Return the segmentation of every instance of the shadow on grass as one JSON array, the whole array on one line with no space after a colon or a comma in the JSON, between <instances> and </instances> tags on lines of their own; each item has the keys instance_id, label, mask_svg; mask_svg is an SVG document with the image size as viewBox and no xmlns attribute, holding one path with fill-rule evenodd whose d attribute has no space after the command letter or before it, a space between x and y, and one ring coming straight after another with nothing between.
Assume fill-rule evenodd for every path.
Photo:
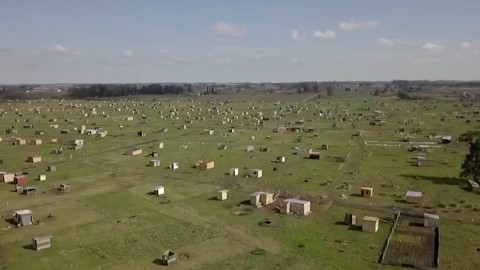
<instances>
[{"instance_id":1,"label":"shadow on grass","mask_svg":"<svg viewBox=\"0 0 480 270\"><path fill-rule=\"evenodd\" d=\"M32 244L26 244L28 245L23 245L22 248L28 250L35 250Z\"/></svg>"},{"instance_id":2,"label":"shadow on grass","mask_svg":"<svg viewBox=\"0 0 480 270\"><path fill-rule=\"evenodd\" d=\"M250 205L250 200L246 200L239 202L238 206L239 205Z\"/></svg>"},{"instance_id":3,"label":"shadow on grass","mask_svg":"<svg viewBox=\"0 0 480 270\"><path fill-rule=\"evenodd\" d=\"M429 181L435 184L444 185L457 185L461 184L461 182L459 178L453 177L454 178L448 177L426 176L427 175L425 175L407 174L403 174L398 176L403 177L410 178L416 180L420 180Z\"/></svg>"},{"instance_id":4,"label":"shadow on grass","mask_svg":"<svg viewBox=\"0 0 480 270\"><path fill-rule=\"evenodd\" d=\"M208 200L218 200L216 196L213 196L207 199Z\"/></svg>"},{"instance_id":5,"label":"shadow on grass","mask_svg":"<svg viewBox=\"0 0 480 270\"><path fill-rule=\"evenodd\" d=\"M348 230L357 231L362 231L362 226L354 225L350 226L349 226Z\"/></svg>"}]
</instances>

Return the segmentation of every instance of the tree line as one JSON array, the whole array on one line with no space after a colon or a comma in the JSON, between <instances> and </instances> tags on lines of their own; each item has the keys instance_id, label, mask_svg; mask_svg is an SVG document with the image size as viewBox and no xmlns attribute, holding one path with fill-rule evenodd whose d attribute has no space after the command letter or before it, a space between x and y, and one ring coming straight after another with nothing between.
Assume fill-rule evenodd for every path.
<instances>
[{"instance_id":1,"label":"tree line","mask_svg":"<svg viewBox=\"0 0 480 270\"><path fill-rule=\"evenodd\" d=\"M151 84L147 85L111 84L96 84L94 85L83 85L70 87L68 90L68 95L73 98L98 98L113 97L137 95L178 95L193 92L191 84Z\"/></svg>"}]
</instances>

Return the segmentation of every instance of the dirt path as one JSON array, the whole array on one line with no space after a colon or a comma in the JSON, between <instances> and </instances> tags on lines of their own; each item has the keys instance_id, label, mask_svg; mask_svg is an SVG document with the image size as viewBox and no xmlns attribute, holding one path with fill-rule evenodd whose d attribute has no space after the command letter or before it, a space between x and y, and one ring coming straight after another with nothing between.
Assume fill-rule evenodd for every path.
<instances>
[{"instance_id":1,"label":"dirt path","mask_svg":"<svg viewBox=\"0 0 480 270\"><path fill-rule=\"evenodd\" d=\"M303 102L307 102L307 101L320 95L321 94L316 94L314 95L309 97L303 100Z\"/></svg>"}]
</instances>

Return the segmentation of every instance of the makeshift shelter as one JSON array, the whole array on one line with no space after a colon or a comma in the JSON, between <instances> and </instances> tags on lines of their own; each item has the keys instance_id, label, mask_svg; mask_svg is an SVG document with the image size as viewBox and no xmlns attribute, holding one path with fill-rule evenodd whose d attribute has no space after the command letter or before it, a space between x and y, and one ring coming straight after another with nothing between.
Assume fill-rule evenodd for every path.
<instances>
[{"instance_id":1,"label":"makeshift shelter","mask_svg":"<svg viewBox=\"0 0 480 270\"><path fill-rule=\"evenodd\" d=\"M239 169L237 168L230 168L229 173L230 176L238 176L239 174Z\"/></svg>"},{"instance_id":2,"label":"makeshift shelter","mask_svg":"<svg viewBox=\"0 0 480 270\"><path fill-rule=\"evenodd\" d=\"M142 149L138 148L132 148L134 149L130 149L127 153L129 155L134 156L141 155L142 153Z\"/></svg>"},{"instance_id":3,"label":"makeshift shelter","mask_svg":"<svg viewBox=\"0 0 480 270\"><path fill-rule=\"evenodd\" d=\"M160 165L160 160L150 160L149 162L149 166L154 167L159 167Z\"/></svg>"},{"instance_id":4,"label":"makeshift shelter","mask_svg":"<svg viewBox=\"0 0 480 270\"><path fill-rule=\"evenodd\" d=\"M299 215L307 215L311 212L310 209L311 203L312 202L303 200L295 199L285 199L283 202L282 206L281 211L282 212L286 214L293 213Z\"/></svg>"},{"instance_id":5,"label":"makeshift shelter","mask_svg":"<svg viewBox=\"0 0 480 270\"><path fill-rule=\"evenodd\" d=\"M280 163L284 163L286 160L287 159L283 156L278 156L277 158L277 162Z\"/></svg>"},{"instance_id":6,"label":"makeshift shelter","mask_svg":"<svg viewBox=\"0 0 480 270\"><path fill-rule=\"evenodd\" d=\"M248 152L252 152L254 150L254 146L250 145L249 144L246 148L247 153Z\"/></svg>"},{"instance_id":7,"label":"makeshift shelter","mask_svg":"<svg viewBox=\"0 0 480 270\"><path fill-rule=\"evenodd\" d=\"M480 193L480 185L476 182L473 180L467 180L468 182L468 189L473 192Z\"/></svg>"},{"instance_id":8,"label":"makeshift shelter","mask_svg":"<svg viewBox=\"0 0 480 270\"><path fill-rule=\"evenodd\" d=\"M32 186L27 186L23 188L23 194L26 195L33 195L37 194L37 188Z\"/></svg>"},{"instance_id":9,"label":"makeshift shelter","mask_svg":"<svg viewBox=\"0 0 480 270\"><path fill-rule=\"evenodd\" d=\"M158 186L152 189L152 193L155 195L163 195L165 194L165 190L163 186Z\"/></svg>"},{"instance_id":10,"label":"makeshift shelter","mask_svg":"<svg viewBox=\"0 0 480 270\"><path fill-rule=\"evenodd\" d=\"M425 213L424 214L424 227L431 228L437 228L439 225L439 216L435 214Z\"/></svg>"},{"instance_id":11,"label":"makeshift shelter","mask_svg":"<svg viewBox=\"0 0 480 270\"><path fill-rule=\"evenodd\" d=\"M27 162L33 163L37 163L42 161L42 160L41 156L28 156L27 158Z\"/></svg>"},{"instance_id":12,"label":"makeshift shelter","mask_svg":"<svg viewBox=\"0 0 480 270\"><path fill-rule=\"evenodd\" d=\"M313 151L309 153L309 158L311 159L315 159L320 160L321 156L320 152L313 152Z\"/></svg>"},{"instance_id":13,"label":"makeshift shelter","mask_svg":"<svg viewBox=\"0 0 480 270\"><path fill-rule=\"evenodd\" d=\"M163 149L164 147L164 143L162 142L157 143L153 144L153 148L156 149L156 148L159 149Z\"/></svg>"},{"instance_id":14,"label":"makeshift shelter","mask_svg":"<svg viewBox=\"0 0 480 270\"><path fill-rule=\"evenodd\" d=\"M344 222L346 225L351 226L356 226L356 216L352 214L348 213L345 214Z\"/></svg>"},{"instance_id":15,"label":"makeshift shelter","mask_svg":"<svg viewBox=\"0 0 480 270\"><path fill-rule=\"evenodd\" d=\"M6 183L14 182L15 174L11 173L4 172L0 172L0 181Z\"/></svg>"},{"instance_id":16,"label":"makeshift shelter","mask_svg":"<svg viewBox=\"0 0 480 270\"><path fill-rule=\"evenodd\" d=\"M63 192L70 192L71 190L70 184L60 184L59 189L60 190Z\"/></svg>"},{"instance_id":17,"label":"makeshift shelter","mask_svg":"<svg viewBox=\"0 0 480 270\"><path fill-rule=\"evenodd\" d=\"M365 197L369 198L373 197L373 188L369 187L361 187L361 197Z\"/></svg>"},{"instance_id":18,"label":"makeshift shelter","mask_svg":"<svg viewBox=\"0 0 480 270\"><path fill-rule=\"evenodd\" d=\"M379 226L379 218L376 217L366 216L363 218L362 225L362 231L367 232L377 233Z\"/></svg>"},{"instance_id":19,"label":"makeshift shelter","mask_svg":"<svg viewBox=\"0 0 480 270\"><path fill-rule=\"evenodd\" d=\"M167 251L163 253L160 260L162 265L166 265L167 266L176 261L177 255L173 252L169 250L167 250Z\"/></svg>"},{"instance_id":20,"label":"makeshift shelter","mask_svg":"<svg viewBox=\"0 0 480 270\"><path fill-rule=\"evenodd\" d=\"M214 161L212 160L201 160L196 163L196 168L203 169L201 170L206 170L214 168Z\"/></svg>"},{"instance_id":21,"label":"makeshift shelter","mask_svg":"<svg viewBox=\"0 0 480 270\"><path fill-rule=\"evenodd\" d=\"M17 186L23 186L27 184L27 180L25 176L23 175L18 175L14 177L14 181Z\"/></svg>"},{"instance_id":22,"label":"makeshift shelter","mask_svg":"<svg viewBox=\"0 0 480 270\"><path fill-rule=\"evenodd\" d=\"M41 145L42 144L42 140L40 139L33 139L32 141L31 139L31 144L34 145Z\"/></svg>"},{"instance_id":23,"label":"makeshift shelter","mask_svg":"<svg viewBox=\"0 0 480 270\"><path fill-rule=\"evenodd\" d=\"M47 170L52 172L56 171L57 167L56 169L56 166L50 165L47 167Z\"/></svg>"},{"instance_id":24,"label":"makeshift shelter","mask_svg":"<svg viewBox=\"0 0 480 270\"><path fill-rule=\"evenodd\" d=\"M26 144L26 140L24 139L19 138L15 138L13 141L13 145L24 145Z\"/></svg>"},{"instance_id":25,"label":"makeshift shelter","mask_svg":"<svg viewBox=\"0 0 480 270\"><path fill-rule=\"evenodd\" d=\"M258 207L264 206L270 204L274 202L273 195L273 193L258 191L260 192L255 192L250 195L250 201L251 205Z\"/></svg>"},{"instance_id":26,"label":"makeshift shelter","mask_svg":"<svg viewBox=\"0 0 480 270\"><path fill-rule=\"evenodd\" d=\"M251 170L250 171L250 172L249 176L252 177L257 178L261 178L263 174L263 171L259 169L253 169Z\"/></svg>"},{"instance_id":27,"label":"makeshift shelter","mask_svg":"<svg viewBox=\"0 0 480 270\"><path fill-rule=\"evenodd\" d=\"M47 179L46 175L39 175L39 181L45 181Z\"/></svg>"},{"instance_id":28,"label":"makeshift shelter","mask_svg":"<svg viewBox=\"0 0 480 270\"><path fill-rule=\"evenodd\" d=\"M169 168L171 169L175 169L174 170L179 168L179 164L176 162L172 162L169 164Z\"/></svg>"},{"instance_id":29,"label":"makeshift shelter","mask_svg":"<svg viewBox=\"0 0 480 270\"><path fill-rule=\"evenodd\" d=\"M218 200L222 201L227 199L228 191L229 190L220 190L219 192L218 190L217 196L217 200Z\"/></svg>"},{"instance_id":30,"label":"makeshift shelter","mask_svg":"<svg viewBox=\"0 0 480 270\"><path fill-rule=\"evenodd\" d=\"M14 211L14 221L18 226L22 226L31 225L33 222L32 212L31 211L27 209L22 209L24 210L20 210Z\"/></svg>"},{"instance_id":31,"label":"makeshift shelter","mask_svg":"<svg viewBox=\"0 0 480 270\"><path fill-rule=\"evenodd\" d=\"M422 192L416 191L407 191L406 196L406 201L407 203L411 203L416 204L421 203L422 196Z\"/></svg>"},{"instance_id":32,"label":"makeshift shelter","mask_svg":"<svg viewBox=\"0 0 480 270\"><path fill-rule=\"evenodd\" d=\"M32 238L32 246L35 250L39 251L37 250L47 249L51 247L51 236L40 236L42 237L38 237Z\"/></svg>"}]
</instances>

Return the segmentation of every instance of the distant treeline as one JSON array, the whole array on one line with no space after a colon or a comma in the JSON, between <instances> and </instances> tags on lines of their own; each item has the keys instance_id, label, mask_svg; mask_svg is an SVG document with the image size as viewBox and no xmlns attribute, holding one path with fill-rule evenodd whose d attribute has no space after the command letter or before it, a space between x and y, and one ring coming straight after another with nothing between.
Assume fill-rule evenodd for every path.
<instances>
[{"instance_id":1,"label":"distant treeline","mask_svg":"<svg viewBox=\"0 0 480 270\"><path fill-rule=\"evenodd\" d=\"M192 93L192 84L170 84L166 85L160 84L153 84L140 86L128 84L96 84L94 85L85 85L70 87L68 90L68 95L73 98L89 98L98 97L96 98L125 96L138 95L177 95L187 93Z\"/></svg>"}]
</instances>

